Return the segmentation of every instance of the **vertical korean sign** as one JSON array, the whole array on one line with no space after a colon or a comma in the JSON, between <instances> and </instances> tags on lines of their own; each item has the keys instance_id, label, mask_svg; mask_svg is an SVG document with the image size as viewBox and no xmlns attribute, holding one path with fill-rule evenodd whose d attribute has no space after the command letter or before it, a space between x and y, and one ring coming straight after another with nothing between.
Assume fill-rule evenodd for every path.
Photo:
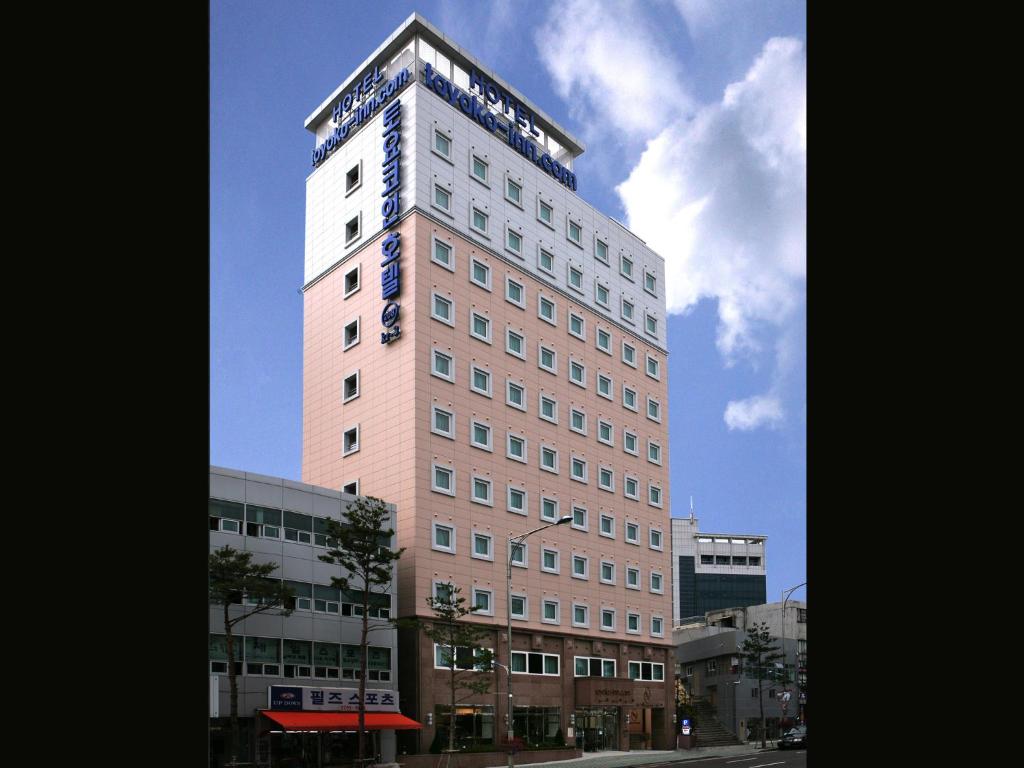
<instances>
[{"instance_id":1,"label":"vertical korean sign","mask_svg":"<svg viewBox=\"0 0 1024 768\"><path fill-rule=\"evenodd\" d=\"M396 98L383 112L383 154L382 173L384 188L381 195L384 199L381 210L383 231L387 232L397 224L400 208L401 162L401 100ZM400 306L396 299L400 296L400 232L390 231L381 243L382 258L381 267L381 299L386 302L380 319L385 329L381 334L381 344L388 344L398 338L401 332L398 323Z\"/></svg>"}]
</instances>

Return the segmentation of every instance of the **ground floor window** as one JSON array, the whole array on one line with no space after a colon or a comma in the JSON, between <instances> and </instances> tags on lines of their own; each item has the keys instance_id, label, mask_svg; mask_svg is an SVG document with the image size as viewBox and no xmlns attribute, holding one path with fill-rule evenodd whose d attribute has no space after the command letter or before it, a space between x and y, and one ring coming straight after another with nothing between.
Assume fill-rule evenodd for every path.
<instances>
[{"instance_id":1,"label":"ground floor window","mask_svg":"<svg viewBox=\"0 0 1024 768\"><path fill-rule=\"evenodd\" d=\"M514 706L514 737L523 739L526 744L531 747L546 746L564 746L564 741L561 725L561 718L560 707Z\"/></svg>"},{"instance_id":2,"label":"ground floor window","mask_svg":"<svg viewBox=\"0 0 1024 768\"><path fill-rule=\"evenodd\" d=\"M471 749L484 746L494 747L495 741L494 705L468 705L455 707L454 728L455 732L454 743L456 749ZM450 718L449 714L451 707L442 705L435 705L435 718L436 728L434 741L430 751L436 753L448 748Z\"/></svg>"},{"instance_id":3,"label":"ground floor window","mask_svg":"<svg viewBox=\"0 0 1024 768\"><path fill-rule=\"evenodd\" d=\"M586 752L605 750L620 750L619 739L619 708L578 708L574 713L576 746Z\"/></svg>"}]
</instances>

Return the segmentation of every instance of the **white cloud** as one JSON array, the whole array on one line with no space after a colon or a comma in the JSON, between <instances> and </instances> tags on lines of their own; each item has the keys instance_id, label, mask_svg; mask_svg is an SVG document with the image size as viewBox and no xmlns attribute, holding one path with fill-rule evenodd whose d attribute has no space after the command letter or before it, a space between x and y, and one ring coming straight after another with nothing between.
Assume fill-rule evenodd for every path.
<instances>
[{"instance_id":1,"label":"white cloud","mask_svg":"<svg viewBox=\"0 0 1024 768\"><path fill-rule=\"evenodd\" d=\"M791 38L769 39L742 81L728 85L720 102L701 108L693 120L668 127L651 141L627 179L617 189L626 210L628 226L665 258L668 312L685 314L704 298L718 301L719 322L716 342L728 366L743 358L757 365L764 343L783 333L804 301L806 266L806 64L802 42ZM783 418L777 399L768 396L730 404L725 416L730 428L751 428ZM789 356L777 355L774 364L788 366Z\"/></svg>"},{"instance_id":2,"label":"white cloud","mask_svg":"<svg viewBox=\"0 0 1024 768\"><path fill-rule=\"evenodd\" d=\"M673 0L676 8L685 21L691 37L696 37L705 31L715 26L720 19L721 0L716 3L711 0Z\"/></svg>"},{"instance_id":3,"label":"white cloud","mask_svg":"<svg viewBox=\"0 0 1024 768\"><path fill-rule=\"evenodd\" d=\"M781 403L777 397L761 395L738 401L729 401L724 414L724 419L730 430L737 430L748 431L763 426L774 427L783 421L784 415Z\"/></svg>"},{"instance_id":4,"label":"white cloud","mask_svg":"<svg viewBox=\"0 0 1024 768\"><path fill-rule=\"evenodd\" d=\"M581 121L590 116L589 123L595 115L610 128L633 137L650 138L653 114L672 119L693 109L693 101L682 87L665 88L666 83L681 79L680 68L670 51L664 50L647 24L646 4L623 0L612 0L603 3L590 0L570 0L552 6L546 20L535 32L534 39L542 61L553 78L556 92L569 102L572 117ZM626 25L630 33L622 34Z\"/></svg>"}]
</instances>

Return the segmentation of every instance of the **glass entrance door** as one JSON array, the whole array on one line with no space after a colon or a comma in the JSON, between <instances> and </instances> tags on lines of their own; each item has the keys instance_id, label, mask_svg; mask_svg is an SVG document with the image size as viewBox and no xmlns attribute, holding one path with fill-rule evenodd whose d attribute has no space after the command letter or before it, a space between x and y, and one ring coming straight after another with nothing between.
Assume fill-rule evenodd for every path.
<instances>
[{"instance_id":1,"label":"glass entrance door","mask_svg":"<svg viewBox=\"0 0 1024 768\"><path fill-rule=\"evenodd\" d=\"M590 708L576 710L577 746L585 752L608 750L615 750L619 749L618 718L618 708Z\"/></svg>"}]
</instances>

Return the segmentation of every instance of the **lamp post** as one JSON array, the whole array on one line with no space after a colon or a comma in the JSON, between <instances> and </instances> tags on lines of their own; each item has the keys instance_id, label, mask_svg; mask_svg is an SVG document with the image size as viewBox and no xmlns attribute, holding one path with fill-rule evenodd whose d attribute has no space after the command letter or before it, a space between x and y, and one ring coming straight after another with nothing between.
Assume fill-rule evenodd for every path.
<instances>
[{"instance_id":1,"label":"lamp post","mask_svg":"<svg viewBox=\"0 0 1024 768\"><path fill-rule=\"evenodd\" d=\"M512 555L515 547L522 545L526 538L533 534L551 527L571 522L573 518L570 514L556 521L516 536L511 536L507 539L506 602L507 624L507 681L508 703L507 718L508 764L509 768L514 768L514 756L512 750L512 742L514 738L514 718L512 684L512 665L511 582Z\"/></svg>"},{"instance_id":2,"label":"lamp post","mask_svg":"<svg viewBox=\"0 0 1024 768\"><path fill-rule=\"evenodd\" d=\"M786 603L790 595L795 591L801 587L806 586L807 582L804 582L794 587L787 590L783 590L782 619L782 645L784 685L783 690L788 693L788 674L786 670L786 649L785 645L786 631L785 623L786 621ZM784 700L784 710L788 702ZM797 705L799 708L799 701Z\"/></svg>"}]
</instances>

